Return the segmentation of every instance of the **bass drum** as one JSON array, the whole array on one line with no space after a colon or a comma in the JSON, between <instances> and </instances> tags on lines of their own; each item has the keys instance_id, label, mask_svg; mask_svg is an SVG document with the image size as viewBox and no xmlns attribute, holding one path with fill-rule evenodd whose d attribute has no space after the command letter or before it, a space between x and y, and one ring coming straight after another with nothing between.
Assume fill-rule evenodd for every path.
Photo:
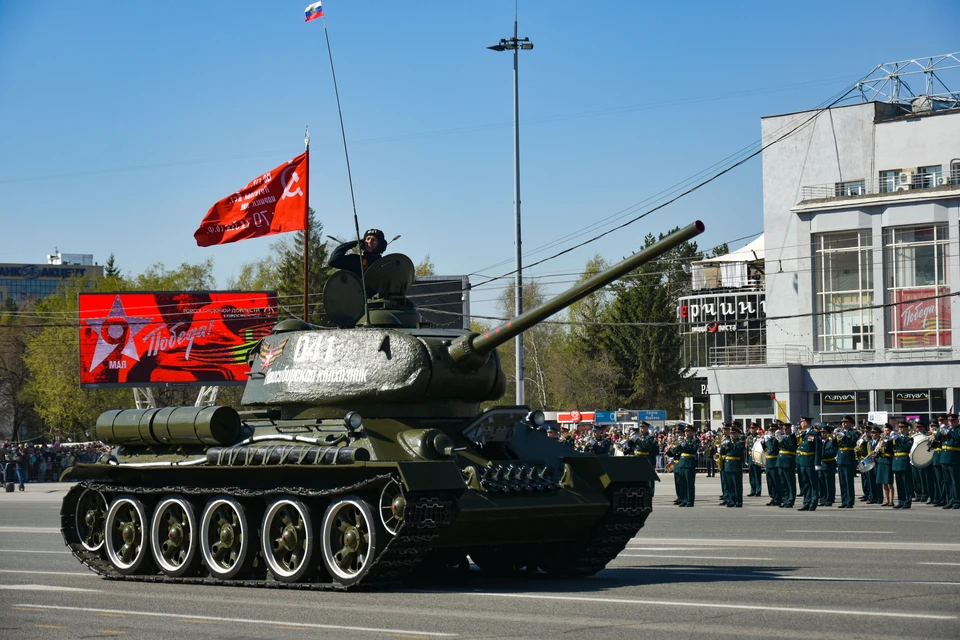
<instances>
[{"instance_id":1,"label":"bass drum","mask_svg":"<svg viewBox=\"0 0 960 640\"><path fill-rule=\"evenodd\" d=\"M750 453L753 463L757 466L764 468L765 466L765 452L762 445L762 441L758 439L753 445Z\"/></svg>"},{"instance_id":2,"label":"bass drum","mask_svg":"<svg viewBox=\"0 0 960 640\"><path fill-rule=\"evenodd\" d=\"M862 473L867 473L873 469L876 465L876 461L872 459L868 458L864 458L859 462L857 466L857 470Z\"/></svg>"},{"instance_id":3,"label":"bass drum","mask_svg":"<svg viewBox=\"0 0 960 640\"><path fill-rule=\"evenodd\" d=\"M914 436L914 441L909 454L909 458L912 465L917 468L924 468L930 465L933 460L934 450L931 448L932 440L929 436L923 435Z\"/></svg>"}]
</instances>

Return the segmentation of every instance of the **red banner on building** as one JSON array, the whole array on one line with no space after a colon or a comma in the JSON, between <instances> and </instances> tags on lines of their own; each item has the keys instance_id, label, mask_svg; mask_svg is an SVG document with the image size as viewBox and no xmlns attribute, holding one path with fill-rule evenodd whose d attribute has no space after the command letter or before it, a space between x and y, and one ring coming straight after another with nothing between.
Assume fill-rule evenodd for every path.
<instances>
[{"instance_id":1,"label":"red banner on building","mask_svg":"<svg viewBox=\"0 0 960 640\"><path fill-rule=\"evenodd\" d=\"M246 362L247 351L261 338L269 333L277 321L277 294L273 292L140 292L134 293L81 293L79 297L80 331L80 387L166 386L171 385L227 385L245 383L249 369Z\"/></svg>"},{"instance_id":2,"label":"red banner on building","mask_svg":"<svg viewBox=\"0 0 960 640\"><path fill-rule=\"evenodd\" d=\"M947 288L939 289L931 287L922 289L901 290L897 291L897 303L893 310L893 321L894 329L897 333L896 348L916 348L946 346L951 346L951 300L950 296L936 297L939 293L948 293Z\"/></svg>"},{"instance_id":3,"label":"red banner on building","mask_svg":"<svg viewBox=\"0 0 960 640\"><path fill-rule=\"evenodd\" d=\"M307 214L308 151L270 171L257 177L242 189L219 201L210 208L194 235L200 247L229 243L246 239L305 229Z\"/></svg>"}]
</instances>

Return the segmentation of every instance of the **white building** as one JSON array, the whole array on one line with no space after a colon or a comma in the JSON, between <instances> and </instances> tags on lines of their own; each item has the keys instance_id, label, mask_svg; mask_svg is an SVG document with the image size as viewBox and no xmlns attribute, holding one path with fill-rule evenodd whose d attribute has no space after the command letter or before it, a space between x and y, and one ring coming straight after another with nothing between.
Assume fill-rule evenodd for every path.
<instances>
[{"instance_id":1,"label":"white building","mask_svg":"<svg viewBox=\"0 0 960 640\"><path fill-rule=\"evenodd\" d=\"M721 422L784 419L795 421L807 414L825 422L837 422L844 413L863 420L869 411L887 411L896 416L918 416L925 420L960 405L960 348L953 343L960 333L960 96L953 94L934 100L926 97L859 104L762 118L763 140L771 140L807 122L806 126L762 152L764 233L760 242L720 259L693 264L694 294L682 299L679 313L685 345L684 354L699 387L687 404L687 420L716 429Z\"/></svg>"}]
</instances>

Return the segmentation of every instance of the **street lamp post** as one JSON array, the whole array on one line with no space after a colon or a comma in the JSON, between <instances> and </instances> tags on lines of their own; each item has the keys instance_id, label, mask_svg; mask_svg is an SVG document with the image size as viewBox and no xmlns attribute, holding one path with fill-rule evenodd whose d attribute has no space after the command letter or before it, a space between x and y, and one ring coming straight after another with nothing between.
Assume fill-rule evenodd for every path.
<instances>
[{"instance_id":1,"label":"street lamp post","mask_svg":"<svg viewBox=\"0 0 960 640\"><path fill-rule=\"evenodd\" d=\"M513 38L501 39L499 43L487 48L496 51L513 51L514 61L514 155L515 207L515 237L516 259L515 286L515 315L519 315L523 312L522 285L521 222L520 186L519 126L518 70L519 50L531 50L534 46L528 38L518 39L518 23L515 19ZM520 405L525 404L524 383L523 333L515 337L516 361L516 404Z\"/></svg>"}]
</instances>

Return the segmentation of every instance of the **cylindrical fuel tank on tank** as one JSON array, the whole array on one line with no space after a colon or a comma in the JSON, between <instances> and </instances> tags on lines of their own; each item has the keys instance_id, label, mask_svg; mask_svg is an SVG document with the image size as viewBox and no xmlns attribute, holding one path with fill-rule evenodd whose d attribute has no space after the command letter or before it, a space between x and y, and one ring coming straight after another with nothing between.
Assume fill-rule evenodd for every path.
<instances>
[{"instance_id":1,"label":"cylindrical fuel tank on tank","mask_svg":"<svg viewBox=\"0 0 960 640\"><path fill-rule=\"evenodd\" d=\"M107 411L100 416L95 427L95 438L108 444L141 445L163 444L210 445L229 445L237 441L241 428L240 417L233 408L221 406L175 407Z\"/></svg>"}]
</instances>

